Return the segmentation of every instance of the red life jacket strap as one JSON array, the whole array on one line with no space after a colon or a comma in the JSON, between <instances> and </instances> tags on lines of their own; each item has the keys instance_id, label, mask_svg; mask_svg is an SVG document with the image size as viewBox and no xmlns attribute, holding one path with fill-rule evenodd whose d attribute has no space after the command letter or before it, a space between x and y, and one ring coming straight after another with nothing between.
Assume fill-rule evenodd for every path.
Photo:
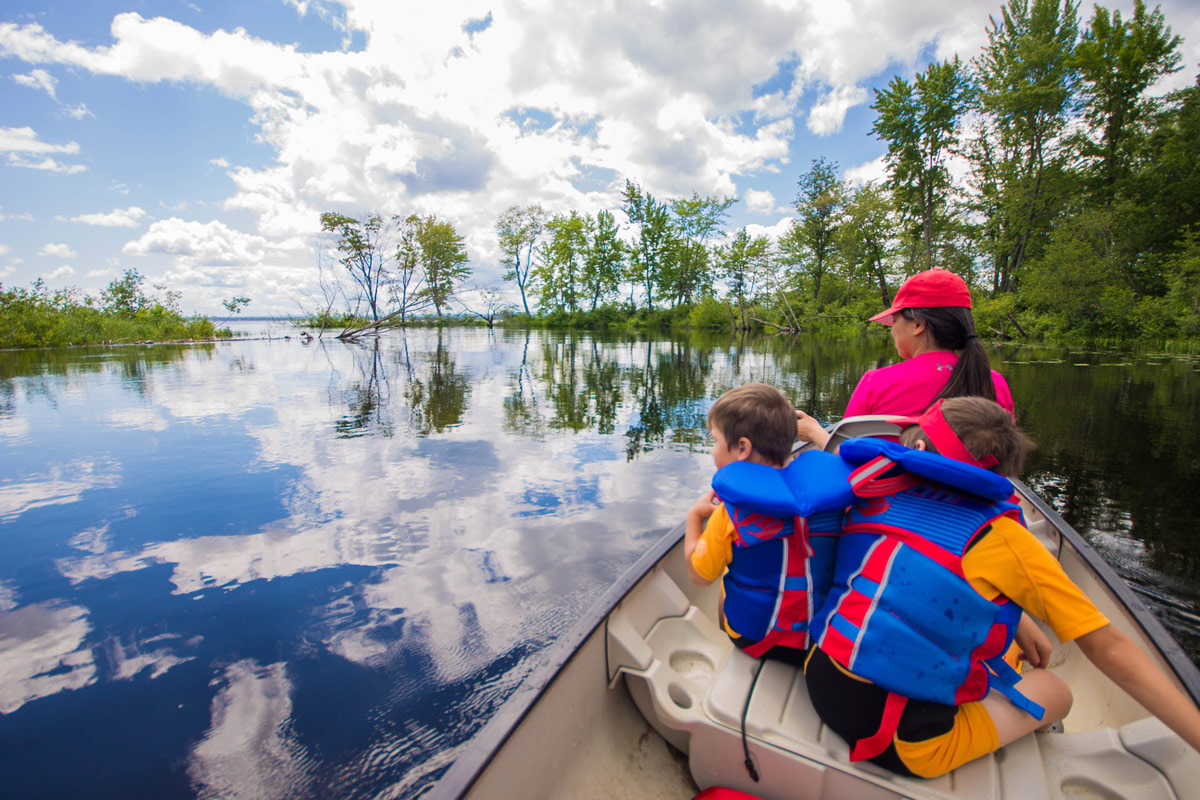
<instances>
[{"instance_id":1,"label":"red life jacket strap","mask_svg":"<svg viewBox=\"0 0 1200 800\"><path fill-rule=\"evenodd\" d=\"M854 470L848 478L854 494L859 497L876 497L894 494L917 485L921 480L918 476L907 472L888 478L881 477L896 463L885 456L878 456Z\"/></svg>"},{"instance_id":2,"label":"red life jacket strap","mask_svg":"<svg viewBox=\"0 0 1200 800\"><path fill-rule=\"evenodd\" d=\"M908 699L893 692L889 692L882 717L879 730L870 737L858 740L851 751L850 758L852 762L870 759L883 753L893 741L900 720Z\"/></svg>"},{"instance_id":3,"label":"red life jacket strap","mask_svg":"<svg viewBox=\"0 0 1200 800\"><path fill-rule=\"evenodd\" d=\"M795 632L773 629L761 640L741 650L755 659L760 658L768 651L775 646L783 646L803 650L808 647L808 632Z\"/></svg>"}]
</instances>

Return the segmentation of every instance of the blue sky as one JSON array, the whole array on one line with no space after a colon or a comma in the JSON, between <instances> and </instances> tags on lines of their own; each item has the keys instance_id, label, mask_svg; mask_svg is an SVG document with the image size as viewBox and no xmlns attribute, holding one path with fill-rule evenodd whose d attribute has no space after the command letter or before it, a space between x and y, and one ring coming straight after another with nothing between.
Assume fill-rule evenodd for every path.
<instances>
[{"instance_id":1,"label":"blue sky","mask_svg":"<svg viewBox=\"0 0 1200 800\"><path fill-rule=\"evenodd\" d=\"M466 236L477 285L499 284L494 221L506 207L538 201L551 212L616 210L624 178L635 179L656 196L738 195L730 224L773 234L786 227L797 178L817 156L835 160L852 179L878 176L883 146L870 135L872 91L899 73L908 77L934 58L977 56L997 2L948 2L675 0L566 4L544 0L403 5L387 0L254 0L250 2L100 2L9 3L0 14L0 282L11 287L42 278L53 288L72 285L94 294L126 269L135 268L154 283L181 290L183 310L219 313L221 300L241 294L254 298L246 313L295 313L317 304L319 212L438 213ZM1200 59L1197 0L1174 0L1163 5L1168 23L1184 38L1185 67L1171 85L1190 83Z\"/></svg>"}]
</instances>

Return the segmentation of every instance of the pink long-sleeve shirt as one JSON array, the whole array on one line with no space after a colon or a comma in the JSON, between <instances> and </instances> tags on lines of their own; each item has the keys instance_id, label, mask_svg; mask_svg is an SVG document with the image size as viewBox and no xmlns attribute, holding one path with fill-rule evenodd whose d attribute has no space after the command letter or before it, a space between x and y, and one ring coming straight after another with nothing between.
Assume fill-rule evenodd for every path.
<instances>
[{"instance_id":1,"label":"pink long-sleeve shirt","mask_svg":"<svg viewBox=\"0 0 1200 800\"><path fill-rule=\"evenodd\" d=\"M845 413L846 417L875 414L888 414L910 416L918 416L927 410L949 379L959 356L951 352L928 352L881 369L869 370L863 375L853 393ZM1007 383L1001 374L992 369L996 395L996 402L1012 414L1014 410L1013 399Z\"/></svg>"}]
</instances>

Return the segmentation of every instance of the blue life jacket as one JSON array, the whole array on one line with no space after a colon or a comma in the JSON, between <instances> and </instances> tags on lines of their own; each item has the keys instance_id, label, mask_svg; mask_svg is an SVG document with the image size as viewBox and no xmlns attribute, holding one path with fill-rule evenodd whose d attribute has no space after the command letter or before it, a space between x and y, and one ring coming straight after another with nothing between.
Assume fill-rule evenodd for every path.
<instances>
[{"instance_id":1,"label":"blue life jacket","mask_svg":"<svg viewBox=\"0 0 1200 800\"><path fill-rule=\"evenodd\" d=\"M725 507L736 530L733 558L724 579L724 612L730 627L746 638L758 640L744 651L757 658L776 645L805 649L809 644L808 625L814 610L820 608L832 583L837 541L845 508L855 499L848 480L853 467L836 455L817 451L804 451L783 469L747 462L733 462L717 472L711 485Z\"/></svg>"},{"instance_id":2,"label":"blue life jacket","mask_svg":"<svg viewBox=\"0 0 1200 800\"><path fill-rule=\"evenodd\" d=\"M891 693L879 733L854 745L851 760L875 757L890 745L907 697L954 705L983 698L993 686L1018 706L1040 719L1045 711L1012 688L1020 677L1002 658L1012 642L1022 609L1002 596L991 602L980 595L963 576L962 559L973 540L1001 515L1021 521L1019 506L1008 501L1013 491L1010 481L994 473L935 454L876 439L854 439L843 443L839 452L848 462L861 465L849 478L859 499L846 515L831 590L811 625L812 640L829 656L856 675L870 680Z\"/></svg>"}]
</instances>

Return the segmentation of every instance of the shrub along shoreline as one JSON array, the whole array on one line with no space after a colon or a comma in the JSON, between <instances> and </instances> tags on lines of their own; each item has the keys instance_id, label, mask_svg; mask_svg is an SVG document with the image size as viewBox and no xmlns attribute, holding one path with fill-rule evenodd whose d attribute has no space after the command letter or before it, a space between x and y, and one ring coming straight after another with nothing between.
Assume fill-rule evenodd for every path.
<instances>
[{"instance_id":1,"label":"shrub along shoreline","mask_svg":"<svg viewBox=\"0 0 1200 800\"><path fill-rule=\"evenodd\" d=\"M50 291L39 279L29 289L0 287L0 348L11 349L81 345L106 345L145 342L171 342L228 338L233 335L228 328L218 329L209 318L199 316L185 317L178 309L178 292L166 291L164 297L146 294L141 288L144 278L134 270L128 270L122 278L113 281L97 300L74 288Z\"/></svg>"}]
</instances>

